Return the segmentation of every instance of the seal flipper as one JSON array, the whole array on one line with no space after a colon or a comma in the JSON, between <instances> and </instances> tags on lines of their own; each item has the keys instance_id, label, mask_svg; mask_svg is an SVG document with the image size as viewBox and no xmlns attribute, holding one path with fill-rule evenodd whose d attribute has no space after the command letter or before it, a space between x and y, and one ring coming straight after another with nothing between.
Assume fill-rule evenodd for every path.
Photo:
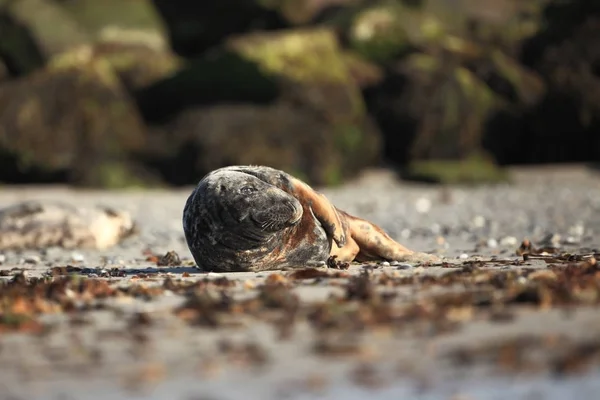
<instances>
[{"instance_id":1,"label":"seal flipper","mask_svg":"<svg viewBox=\"0 0 600 400\"><path fill-rule=\"evenodd\" d=\"M395 241L378 226L370 222L348 214L343 211L338 210L341 216L347 221L348 231L351 237L351 241L355 243L358 248L353 259L360 262L380 260L395 261L440 261L436 256L412 251ZM351 254L343 250L332 248L332 255L337 255L339 260L348 261Z\"/></svg>"},{"instance_id":2,"label":"seal flipper","mask_svg":"<svg viewBox=\"0 0 600 400\"><path fill-rule=\"evenodd\" d=\"M333 205L323 194L317 192L308 185L300 180L290 176L289 179L296 198L306 201L309 205L315 216L322 225L326 232L335 242L339 248L346 246L348 232L348 227L345 223L345 219L340 216L337 209Z\"/></svg>"}]
</instances>

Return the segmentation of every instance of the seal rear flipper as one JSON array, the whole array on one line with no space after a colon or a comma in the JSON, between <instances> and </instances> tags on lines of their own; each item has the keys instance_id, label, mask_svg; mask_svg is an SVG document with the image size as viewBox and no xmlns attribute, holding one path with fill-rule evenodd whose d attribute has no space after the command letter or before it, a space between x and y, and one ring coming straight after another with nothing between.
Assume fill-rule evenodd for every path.
<instances>
[{"instance_id":1,"label":"seal rear flipper","mask_svg":"<svg viewBox=\"0 0 600 400\"><path fill-rule=\"evenodd\" d=\"M378 226L368 221L350 215L342 211L339 211L347 222L349 233L358 246L360 250L356 256L356 261L373 261L377 260L398 261L407 261L415 252L405 247L394 240Z\"/></svg>"}]
</instances>

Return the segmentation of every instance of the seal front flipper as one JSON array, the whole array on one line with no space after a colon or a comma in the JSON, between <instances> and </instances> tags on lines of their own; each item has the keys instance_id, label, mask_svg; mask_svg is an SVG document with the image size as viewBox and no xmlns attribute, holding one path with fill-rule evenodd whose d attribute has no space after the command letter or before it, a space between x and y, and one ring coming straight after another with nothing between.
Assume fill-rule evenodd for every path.
<instances>
[{"instance_id":1,"label":"seal front flipper","mask_svg":"<svg viewBox=\"0 0 600 400\"><path fill-rule=\"evenodd\" d=\"M347 240L347 227L334 205L322 194L317 192L304 182L296 178L290 176L289 179L293 189L295 197L299 199L303 202L307 202L315 216L322 225L327 234L332 237L338 247L345 247Z\"/></svg>"}]
</instances>

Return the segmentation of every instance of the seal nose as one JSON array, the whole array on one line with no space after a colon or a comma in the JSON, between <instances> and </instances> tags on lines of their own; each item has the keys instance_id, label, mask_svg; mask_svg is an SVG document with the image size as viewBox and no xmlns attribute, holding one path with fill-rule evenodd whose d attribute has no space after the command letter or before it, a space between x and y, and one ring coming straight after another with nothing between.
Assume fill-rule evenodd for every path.
<instances>
[{"instance_id":1,"label":"seal nose","mask_svg":"<svg viewBox=\"0 0 600 400\"><path fill-rule=\"evenodd\" d=\"M286 201L286 206L290 208L293 212L293 214L291 217L288 221L288 225L293 225L297 224L300 220L302 216L303 212L302 208L297 206L292 202L290 201Z\"/></svg>"}]
</instances>

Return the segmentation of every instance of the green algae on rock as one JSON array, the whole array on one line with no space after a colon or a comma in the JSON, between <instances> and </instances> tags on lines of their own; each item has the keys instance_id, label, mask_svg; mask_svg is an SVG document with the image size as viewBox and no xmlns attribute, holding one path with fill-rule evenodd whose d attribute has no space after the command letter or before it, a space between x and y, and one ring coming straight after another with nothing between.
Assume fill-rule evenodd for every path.
<instances>
[{"instance_id":1,"label":"green algae on rock","mask_svg":"<svg viewBox=\"0 0 600 400\"><path fill-rule=\"evenodd\" d=\"M62 53L50 60L50 65L64 67L71 66L76 67L81 64L95 63L111 70L108 74L112 77L117 77L123 86L131 93L148 86L172 74L184 65L183 61L169 50L156 49L142 44L102 41L97 43L76 47Z\"/></svg>"},{"instance_id":2,"label":"green algae on rock","mask_svg":"<svg viewBox=\"0 0 600 400\"><path fill-rule=\"evenodd\" d=\"M250 34L233 38L228 41L228 46L250 60L256 62L265 74L274 78L282 89L281 101L292 103L310 112L316 118L328 124L327 135L333 138L340 163L336 171L331 170L328 174L332 179L320 183L335 184L344 178L352 175L360 169L375 162L379 157L380 143L379 132L367 117L365 106L360 90L349 70L346 58L333 32L325 27L315 29L298 29L275 32Z\"/></svg>"},{"instance_id":3,"label":"green algae on rock","mask_svg":"<svg viewBox=\"0 0 600 400\"><path fill-rule=\"evenodd\" d=\"M168 41L166 29L151 0L62 0L60 5L72 18L87 29L91 37L95 40L135 44L142 44L151 48L163 50L168 47Z\"/></svg>"},{"instance_id":4,"label":"green algae on rock","mask_svg":"<svg viewBox=\"0 0 600 400\"><path fill-rule=\"evenodd\" d=\"M144 143L143 126L134 105L111 68L107 64L91 60L74 65L65 64L58 62L24 77L3 84L0 88L0 147L3 152L14 155L18 170L39 169L46 171L64 171L73 182L96 184L88 181L94 174L94 170L103 160L124 157L129 152L141 149Z\"/></svg>"},{"instance_id":5,"label":"green algae on rock","mask_svg":"<svg viewBox=\"0 0 600 400\"><path fill-rule=\"evenodd\" d=\"M225 164L266 164L303 177L312 184L337 184L378 159L380 151L379 131L366 114L365 107L357 81L348 68L347 59L334 34L326 29L299 29L265 33L255 33L231 38L221 47L201 58L190 62L176 73L138 92L139 105L146 119L160 125L155 154L149 163L163 165L159 169L166 172L185 169L182 162L187 162L186 170L194 171L192 177L179 173L171 177L181 184L195 182L198 177Z\"/></svg>"}]
</instances>

